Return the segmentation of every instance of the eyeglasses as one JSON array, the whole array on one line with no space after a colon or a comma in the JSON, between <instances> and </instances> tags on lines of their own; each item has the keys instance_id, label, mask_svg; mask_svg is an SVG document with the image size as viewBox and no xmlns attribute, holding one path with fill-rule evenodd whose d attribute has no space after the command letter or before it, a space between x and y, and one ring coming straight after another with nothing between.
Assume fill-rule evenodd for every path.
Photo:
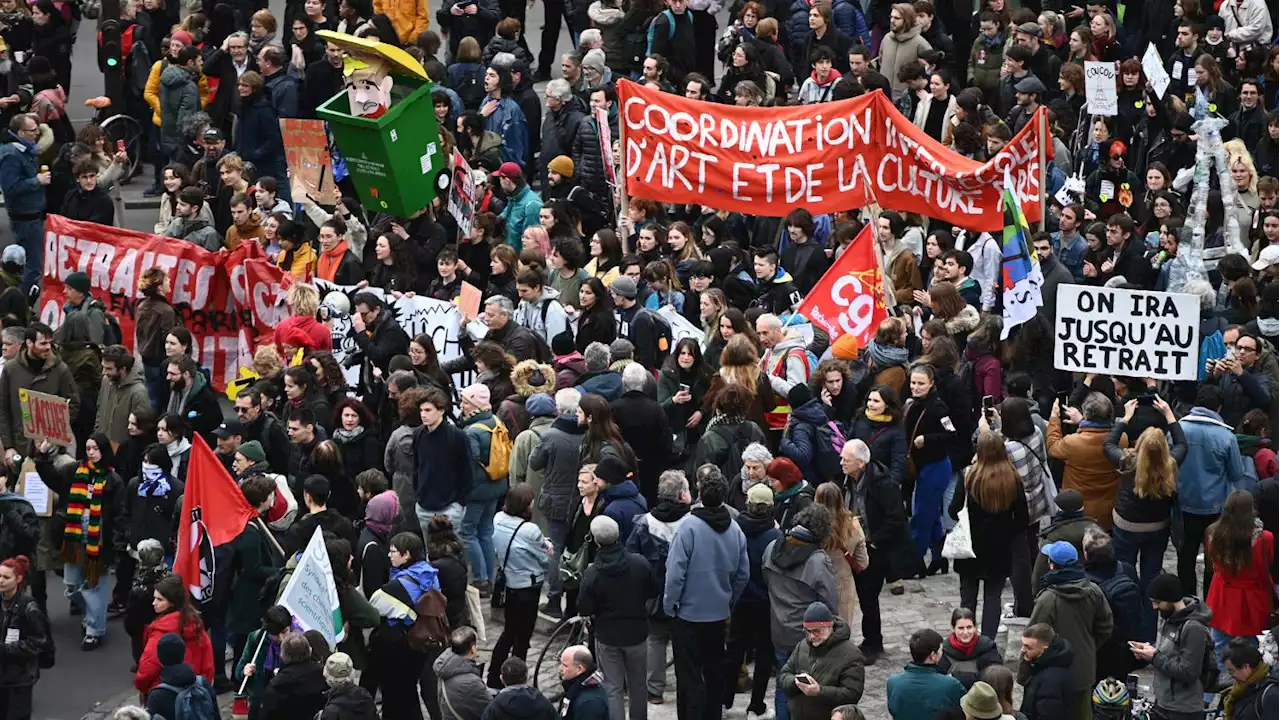
<instances>
[{"instance_id":1,"label":"eyeglasses","mask_svg":"<svg viewBox=\"0 0 1280 720\"><path fill-rule=\"evenodd\" d=\"M235 411L237 415L241 415L248 414L251 408L247 408L235 407Z\"/></svg>"},{"instance_id":2,"label":"eyeglasses","mask_svg":"<svg viewBox=\"0 0 1280 720\"><path fill-rule=\"evenodd\" d=\"M1242 346L1237 343L1235 347L1237 352L1246 352L1254 353L1259 352L1257 348L1253 346Z\"/></svg>"}]
</instances>

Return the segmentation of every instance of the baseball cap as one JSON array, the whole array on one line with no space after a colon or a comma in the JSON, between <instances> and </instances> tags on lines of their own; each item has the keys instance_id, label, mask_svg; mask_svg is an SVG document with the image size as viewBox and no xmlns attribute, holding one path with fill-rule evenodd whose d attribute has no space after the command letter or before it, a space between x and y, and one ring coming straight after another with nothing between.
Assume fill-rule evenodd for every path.
<instances>
[{"instance_id":1,"label":"baseball cap","mask_svg":"<svg viewBox=\"0 0 1280 720\"><path fill-rule=\"evenodd\" d=\"M243 435L243 431L241 423L237 420L228 420L220 424L213 432L215 436L224 439L234 435Z\"/></svg>"},{"instance_id":2,"label":"baseball cap","mask_svg":"<svg viewBox=\"0 0 1280 720\"><path fill-rule=\"evenodd\" d=\"M522 171L520 167L517 163L508 161L503 163L498 170L491 174L495 177L505 177L509 179L514 179L522 176Z\"/></svg>"},{"instance_id":3,"label":"baseball cap","mask_svg":"<svg viewBox=\"0 0 1280 720\"><path fill-rule=\"evenodd\" d=\"M1269 267L1280 264L1280 245L1269 245L1261 250L1257 261L1251 264L1254 270L1261 271Z\"/></svg>"},{"instance_id":4,"label":"baseball cap","mask_svg":"<svg viewBox=\"0 0 1280 720\"><path fill-rule=\"evenodd\" d=\"M1068 565L1078 562L1078 553L1075 547L1069 542L1060 540L1049 544L1041 548L1041 554L1045 555L1056 565Z\"/></svg>"},{"instance_id":5,"label":"baseball cap","mask_svg":"<svg viewBox=\"0 0 1280 720\"><path fill-rule=\"evenodd\" d=\"M205 130L202 137L205 142L220 142L224 140L224 137L221 131L215 127L210 127Z\"/></svg>"}]
</instances>

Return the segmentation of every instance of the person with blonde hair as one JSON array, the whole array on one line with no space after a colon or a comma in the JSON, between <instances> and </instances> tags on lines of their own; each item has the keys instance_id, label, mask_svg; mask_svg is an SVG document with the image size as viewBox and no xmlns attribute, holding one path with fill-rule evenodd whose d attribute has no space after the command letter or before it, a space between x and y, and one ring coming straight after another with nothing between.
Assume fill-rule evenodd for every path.
<instances>
[{"instance_id":1,"label":"person with blonde hair","mask_svg":"<svg viewBox=\"0 0 1280 720\"><path fill-rule=\"evenodd\" d=\"M1148 426L1135 440L1130 433L1134 416L1138 408L1138 399L1126 403L1124 417L1113 425L1103 444L1103 452L1108 462L1120 472L1120 481L1112 511L1112 540L1117 560L1137 567L1139 591L1145 598L1150 583L1160 572L1170 536L1170 517L1177 489L1178 467L1186 457L1188 446L1184 432L1168 404L1154 395L1153 406L1163 414L1164 426ZM1156 624L1155 610L1144 605L1142 637L1151 643L1155 640ZM1123 449L1121 442L1126 436L1131 447Z\"/></svg>"},{"instance_id":2,"label":"person with blonde hair","mask_svg":"<svg viewBox=\"0 0 1280 720\"><path fill-rule=\"evenodd\" d=\"M716 374L712 375L704 400L703 415L710 417L716 397L725 387L732 385L740 385L754 395L755 399L751 404L747 417L761 427L766 427L764 417L765 408L772 408L773 392L767 379L759 366L759 354L755 346L746 335L733 335L720 355L720 367Z\"/></svg>"},{"instance_id":3,"label":"person with blonde hair","mask_svg":"<svg viewBox=\"0 0 1280 720\"><path fill-rule=\"evenodd\" d=\"M957 520L962 509L967 508L974 559L955 559L955 567L960 576L961 606L976 611L979 580L984 586L981 625L982 635L994 639L1001 619L1001 595L1006 581L1012 573L1013 550L1009 538L1022 537L1028 524L1027 501L1013 464L1008 455L1003 436L989 431L979 431L974 461L964 472L964 491L955 493L948 509L950 516Z\"/></svg>"},{"instance_id":4,"label":"person with blonde hair","mask_svg":"<svg viewBox=\"0 0 1280 720\"><path fill-rule=\"evenodd\" d=\"M815 503L825 506L830 512L832 521L831 533L823 544L823 549L829 557L834 570L838 599L837 614L851 626L858 607L858 599L854 582L854 573L863 571L869 564L869 559L866 538L857 516L846 507L842 490L835 482L825 482L818 486L815 495Z\"/></svg>"},{"instance_id":5,"label":"person with blonde hair","mask_svg":"<svg viewBox=\"0 0 1280 720\"><path fill-rule=\"evenodd\" d=\"M1258 173L1252 156L1239 140L1233 140L1225 144L1228 155L1227 165L1236 188L1237 198L1235 209L1242 239L1247 237L1254 213L1260 208L1260 198L1257 191Z\"/></svg>"},{"instance_id":6,"label":"person with blonde hair","mask_svg":"<svg viewBox=\"0 0 1280 720\"><path fill-rule=\"evenodd\" d=\"M333 349L331 329L316 318L319 309L320 297L318 289L310 283L293 283L286 292L286 302L291 314L279 322L274 335L282 357L288 360L292 365L292 358L299 348L308 352L329 351Z\"/></svg>"}]
</instances>

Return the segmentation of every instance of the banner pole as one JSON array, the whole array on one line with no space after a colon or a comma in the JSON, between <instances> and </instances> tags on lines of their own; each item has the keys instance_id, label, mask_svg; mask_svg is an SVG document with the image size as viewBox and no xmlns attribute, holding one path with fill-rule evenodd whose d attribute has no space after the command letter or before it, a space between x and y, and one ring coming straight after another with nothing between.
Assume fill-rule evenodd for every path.
<instances>
[{"instance_id":1,"label":"banner pole","mask_svg":"<svg viewBox=\"0 0 1280 720\"><path fill-rule=\"evenodd\" d=\"M260 639L252 657L256 668L257 661L258 657L261 652L268 635L265 629L261 633ZM251 676L245 676L237 692L237 695L243 695L248 682Z\"/></svg>"},{"instance_id":2,"label":"banner pole","mask_svg":"<svg viewBox=\"0 0 1280 720\"><path fill-rule=\"evenodd\" d=\"M620 227L621 221L628 209L628 199L625 169L626 139L627 130L626 123L622 118L620 111L619 124L619 151L614 159L616 164L615 173L618 184L618 198L619 206L617 212L616 223ZM619 238L624 249L624 253L631 253L630 238L628 236Z\"/></svg>"},{"instance_id":3,"label":"banner pole","mask_svg":"<svg viewBox=\"0 0 1280 720\"><path fill-rule=\"evenodd\" d=\"M1039 221L1039 230L1043 232L1046 226L1047 206L1047 179L1048 175L1046 163L1046 138L1048 134L1047 123L1047 111L1044 107L1037 110L1038 161L1039 183L1039 197L1041 208L1041 215Z\"/></svg>"}]
</instances>

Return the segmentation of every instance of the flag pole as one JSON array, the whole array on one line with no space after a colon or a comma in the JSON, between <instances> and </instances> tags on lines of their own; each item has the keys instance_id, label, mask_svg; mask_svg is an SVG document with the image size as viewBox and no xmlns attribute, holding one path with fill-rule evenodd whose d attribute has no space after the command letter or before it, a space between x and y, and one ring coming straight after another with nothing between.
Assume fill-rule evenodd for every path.
<instances>
[{"instance_id":1,"label":"flag pole","mask_svg":"<svg viewBox=\"0 0 1280 720\"><path fill-rule=\"evenodd\" d=\"M276 551L280 554L281 558L287 560L288 556L263 521L260 516L255 516L253 521L259 529L268 539Z\"/></svg>"},{"instance_id":2,"label":"flag pole","mask_svg":"<svg viewBox=\"0 0 1280 720\"><path fill-rule=\"evenodd\" d=\"M618 214L615 220L620 228L621 221L627 211L629 201L627 191L626 175L625 171L626 163L625 157L627 149L626 139L627 129L621 106L618 110L619 118L619 151L614 159L616 165L615 172L617 183L619 201ZM625 252L631 253L629 236L619 238ZM620 103L620 99L615 99L615 103Z\"/></svg>"},{"instance_id":3,"label":"flag pole","mask_svg":"<svg viewBox=\"0 0 1280 720\"><path fill-rule=\"evenodd\" d=\"M1047 179L1048 175L1046 163L1046 138L1048 134L1047 123L1047 112L1043 107L1037 110L1037 118L1039 190L1041 210L1041 216L1039 220L1039 230L1044 232L1046 225L1046 217L1048 213L1047 204Z\"/></svg>"},{"instance_id":4,"label":"flag pole","mask_svg":"<svg viewBox=\"0 0 1280 720\"><path fill-rule=\"evenodd\" d=\"M261 652L268 635L265 629L263 629L256 649L252 657L255 664L255 671L258 656ZM236 695L243 695L250 677L246 675L243 679L241 684Z\"/></svg>"}]
</instances>

